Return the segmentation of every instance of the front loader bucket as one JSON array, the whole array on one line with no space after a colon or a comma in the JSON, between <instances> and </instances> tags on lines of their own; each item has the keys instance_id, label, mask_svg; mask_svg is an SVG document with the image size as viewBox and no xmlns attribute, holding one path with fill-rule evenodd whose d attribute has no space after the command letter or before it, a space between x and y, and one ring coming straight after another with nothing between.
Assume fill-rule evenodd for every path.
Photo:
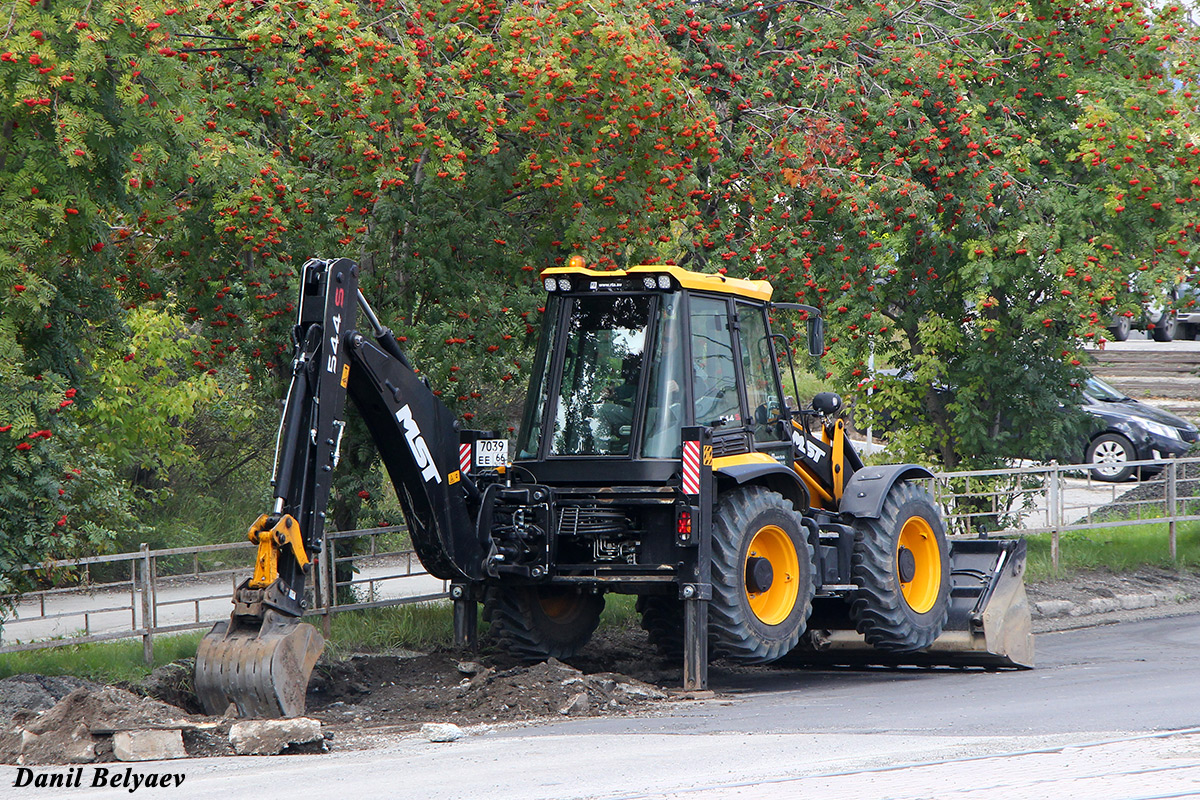
<instances>
[{"instance_id":1,"label":"front loader bucket","mask_svg":"<svg viewBox=\"0 0 1200 800\"><path fill-rule=\"evenodd\" d=\"M951 548L952 590L950 616L945 630L928 651L933 655L958 656L959 661L942 661L936 662L991 667L1033 668L1034 664L1034 648L1031 612L1025 588L1026 544L1024 540L980 540L955 541Z\"/></svg>"},{"instance_id":2,"label":"front loader bucket","mask_svg":"<svg viewBox=\"0 0 1200 800\"><path fill-rule=\"evenodd\" d=\"M794 659L805 663L850 665L855 664L941 666L999 668L1031 668L1035 665L1031 613L1025 589L1026 544L1023 539L1009 540L980 539L951 541L951 591L948 621L943 632L929 648L913 653L892 653L877 650L866 644L862 635L852 630L811 631L810 647L793 650Z\"/></svg>"},{"instance_id":3,"label":"front loader bucket","mask_svg":"<svg viewBox=\"0 0 1200 800\"><path fill-rule=\"evenodd\" d=\"M268 609L259 628L253 618L232 617L229 621L218 622L198 645L195 673L195 690L206 712L211 715L223 715L232 703L242 718L267 718L294 717L304 714L307 685L313 669L324 647L324 639L314 626Z\"/></svg>"}]
</instances>

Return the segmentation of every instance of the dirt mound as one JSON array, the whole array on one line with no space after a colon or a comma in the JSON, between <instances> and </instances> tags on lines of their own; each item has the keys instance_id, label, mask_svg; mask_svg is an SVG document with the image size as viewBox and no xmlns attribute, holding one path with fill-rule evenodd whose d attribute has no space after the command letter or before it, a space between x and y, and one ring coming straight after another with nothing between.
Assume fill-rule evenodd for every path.
<instances>
[{"instance_id":1,"label":"dirt mound","mask_svg":"<svg viewBox=\"0 0 1200 800\"><path fill-rule=\"evenodd\" d=\"M0 763L27 765L100 762L113 760L111 736L116 731L185 728L192 732L213 727L202 718L193 717L179 708L113 686L97 687L93 684L75 689L43 713L27 708L14 713L11 727L0 735ZM195 754L214 754L206 751Z\"/></svg>"},{"instance_id":2,"label":"dirt mound","mask_svg":"<svg viewBox=\"0 0 1200 800\"><path fill-rule=\"evenodd\" d=\"M318 719L337 747L368 746L373 733L412 733L428 722L468 725L517 722L547 718L643 713L669 696L651 681L679 682L680 665L660 663L651 653L640 628L602 631L572 666L555 660L530 666L514 662L506 656L487 653L472 661L451 650L428 653L372 654L319 663L308 688L308 716ZM76 679L21 676L0 682L0 701L11 720L0 724L0 763L33 765L114 761L112 733L125 730L180 729L188 756L233 755L228 733L233 720L188 713L198 707L192 684L193 660L184 660L156 670L143 682L125 687L103 686ZM637 676L605 671L619 665L630 668Z\"/></svg>"},{"instance_id":3,"label":"dirt mound","mask_svg":"<svg viewBox=\"0 0 1200 800\"><path fill-rule=\"evenodd\" d=\"M549 716L630 713L667 698L666 691L640 680L617 673L589 673L555 660L530 666L505 666L502 660L464 661L448 651L424 655L359 655L338 663L319 665L309 686L308 712L332 729L388 728L395 731L416 730L424 722L452 722L462 725L530 720Z\"/></svg>"},{"instance_id":4,"label":"dirt mound","mask_svg":"<svg viewBox=\"0 0 1200 800\"><path fill-rule=\"evenodd\" d=\"M49 709L73 691L80 688L99 689L102 685L72 676L52 676L32 674L21 674L0 680L0 725L10 723L15 715L22 712L39 712Z\"/></svg>"},{"instance_id":5,"label":"dirt mound","mask_svg":"<svg viewBox=\"0 0 1200 800\"><path fill-rule=\"evenodd\" d=\"M204 710L195 692L194 681L195 658L187 658L154 669L143 681L135 684L121 685L121 687L137 694L175 706L193 715L204 715Z\"/></svg>"},{"instance_id":6,"label":"dirt mound","mask_svg":"<svg viewBox=\"0 0 1200 800\"><path fill-rule=\"evenodd\" d=\"M1093 519L1134 519L1152 517L1168 513L1165 504L1167 495L1166 470L1153 476L1146 476L1112 503L1093 512ZM1177 481L1176 485L1177 513L1195 513L1200 503L1194 499L1200 497L1200 463L1181 463L1177 465Z\"/></svg>"}]
</instances>

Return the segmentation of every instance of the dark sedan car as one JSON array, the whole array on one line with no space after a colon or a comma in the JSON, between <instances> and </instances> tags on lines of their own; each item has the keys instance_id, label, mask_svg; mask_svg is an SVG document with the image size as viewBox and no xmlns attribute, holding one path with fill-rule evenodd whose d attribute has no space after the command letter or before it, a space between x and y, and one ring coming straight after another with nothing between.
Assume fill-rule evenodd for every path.
<instances>
[{"instance_id":1,"label":"dark sedan car","mask_svg":"<svg viewBox=\"0 0 1200 800\"><path fill-rule=\"evenodd\" d=\"M1097 419L1086 450L1085 463L1100 465L1092 469L1093 477L1107 481L1123 481L1132 476L1137 468L1128 466L1126 462L1176 457L1186 453L1200 437L1197 427L1175 415L1132 399L1095 377L1090 377L1083 388L1084 402L1080 408ZM1142 476L1161 472L1161 467L1142 467Z\"/></svg>"},{"instance_id":2,"label":"dark sedan car","mask_svg":"<svg viewBox=\"0 0 1200 800\"><path fill-rule=\"evenodd\" d=\"M1196 426L1171 413L1128 397L1098 378L1090 376L1083 386L1083 400L1079 408L1095 419L1087 432L1086 443L1068 444L1057 457L1064 462L1078 462L1082 453L1084 463L1097 465L1091 471L1094 478L1105 481L1126 481L1137 472L1139 478L1161 473L1162 466L1129 467L1128 462L1178 457L1190 450L1200 437ZM911 373L882 368L877 374L912 381ZM937 386L938 393L952 394L951 390ZM884 414L879 423L886 429L888 417Z\"/></svg>"}]
</instances>

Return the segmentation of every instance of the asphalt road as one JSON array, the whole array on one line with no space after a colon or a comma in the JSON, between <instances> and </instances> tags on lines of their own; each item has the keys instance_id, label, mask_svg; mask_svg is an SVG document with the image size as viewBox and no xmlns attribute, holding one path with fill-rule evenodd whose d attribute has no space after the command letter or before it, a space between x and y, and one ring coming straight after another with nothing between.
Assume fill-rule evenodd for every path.
<instances>
[{"instance_id":1,"label":"asphalt road","mask_svg":"<svg viewBox=\"0 0 1200 800\"><path fill-rule=\"evenodd\" d=\"M1037 670L1019 672L931 670L783 671L753 680L717 670L712 676L717 700L674 702L660 715L641 718L580 720L472 733L454 744L430 744L414 736L380 739L370 749L315 756L197 760L135 765L138 770L184 772L185 783L169 792L173 800L225 797L277 798L350 796L464 800L570 800L574 798L759 798L763 796L841 798L1105 798L1200 797L1200 617L1189 616L1039 635ZM81 789L56 792L56 797L128 797L127 790ZM15 767L0 767L0 796L33 796L11 788Z\"/></svg>"}]
</instances>

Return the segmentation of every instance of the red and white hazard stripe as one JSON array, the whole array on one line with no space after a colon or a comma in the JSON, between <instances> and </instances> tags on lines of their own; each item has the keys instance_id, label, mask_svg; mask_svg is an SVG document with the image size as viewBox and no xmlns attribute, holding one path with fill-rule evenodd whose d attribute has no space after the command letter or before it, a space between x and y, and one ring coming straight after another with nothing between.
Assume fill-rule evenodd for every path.
<instances>
[{"instance_id":1,"label":"red and white hazard stripe","mask_svg":"<svg viewBox=\"0 0 1200 800\"><path fill-rule=\"evenodd\" d=\"M682 488L684 493L690 495L698 495L700 491L700 441L684 441L682 452Z\"/></svg>"},{"instance_id":2,"label":"red and white hazard stripe","mask_svg":"<svg viewBox=\"0 0 1200 800\"><path fill-rule=\"evenodd\" d=\"M461 443L459 448L460 452L460 470L464 473L470 472L472 457L472 445L468 443Z\"/></svg>"}]
</instances>

